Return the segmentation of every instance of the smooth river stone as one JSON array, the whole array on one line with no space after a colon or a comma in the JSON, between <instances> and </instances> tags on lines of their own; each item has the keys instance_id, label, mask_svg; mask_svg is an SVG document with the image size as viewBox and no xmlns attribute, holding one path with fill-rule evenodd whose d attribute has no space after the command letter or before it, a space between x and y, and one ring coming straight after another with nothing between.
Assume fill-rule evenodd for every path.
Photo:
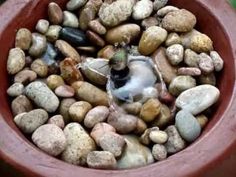
<instances>
[{"instance_id":1,"label":"smooth river stone","mask_svg":"<svg viewBox=\"0 0 236 177\"><path fill-rule=\"evenodd\" d=\"M180 94L176 101L176 106L181 109L187 110L188 111L194 115L196 115L200 113L205 110L211 106L219 99L220 93L220 92L216 87L209 85L205 84L207 85L201 85L187 90Z\"/></svg>"},{"instance_id":2,"label":"smooth river stone","mask_svg":"<svg viewBox=\"0 0 236 177\"><path fill-rule=\"evenodd\" d=\"M197 120L192 114L187 111L183 110L182 110L178 112L175 119L175 125L177 128L180 134L183 139L189 142L192 142L198 138L201 132L201 127Z\"/></svg>"},{"instance_id":3,"label":"smooth river stone","mask_svg":"<svg viewBox=\"0 0 236 177\"><path fill-rule=\"evenodd\" d=\"M31 99L38 107L42 107L43 108L47 111L51 113L55 112L57 109L59 105L59 100L57 96L51 91L47 85L42 82L38 81L37 81L30 83L25 89L25 93L27 97Z\"/></svg>"},{"instance_id":4,"label":"smooth river stone","mask_svg":"<svg viewBox=\"0 0 236 177\"><path fill-rule=\"evenodd\" d=\"M125 140L127 145L121 157L118 161L117 168L120 169L127 169L132 168L139 167L150 164L154 162L154 159L149 148L146 147L141 144L136 136L129 135L125 135Z\"/></svg>"},{"instance_id":5,"label":"smooth river stone","mask_svg":"<svg viewBox=\"0 0 236 177\"><path fill-rule=\"evenodd\" d=\"M74 28L68 27L64 27L60 32L60 38L64 40L73 45L78 46L86 45L87 41L86 43L86 38L85 33L81 30Z\"/></svg>"}]
</instances>

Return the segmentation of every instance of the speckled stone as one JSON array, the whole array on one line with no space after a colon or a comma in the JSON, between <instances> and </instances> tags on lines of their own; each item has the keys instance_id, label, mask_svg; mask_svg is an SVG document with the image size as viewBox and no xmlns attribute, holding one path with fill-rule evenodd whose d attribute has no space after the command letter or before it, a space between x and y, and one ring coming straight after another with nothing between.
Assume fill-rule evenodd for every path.
<instances>
[{"instance_id":1,"label":"speckled stone","mask_svg":"<svg viewBox=\"0 0 236 177\"><path fill-rule=\"evenodd\" d=\"M154 11L155 9L156 11L163 7L167 4L168 0L154 0L153 7L154 7Z\"/></svg>"},{"instance_id":2,"label":"speckled stone","mask_svg":"<svg viewBox=\"0 0 236 177\"><path fill-rule=\"evenodd\" d=\"M7 90L7 94L12 97L16 97L22 94L23 94L24 90L24 85L20 83L14 83L14 84L10 86Z\"/></svg>"},{"instance_id":3,"label":"speckled stone","mask_svg":"<svg viewBox=\"0 0 236 177\"><path fill-rule=\"evenodd\" d=\"M7 68L8 74L9 74L13 75L17 73L24 68L25 64L25 55L24 51L19 48L12 48L14 49L10 49L8 56L7 63Z\"/></svg>"},{"instance_id":4,"label":"speckled stone","mask_svg":"<svg viewBox=\"0 0 236 177\"><path fill-rule=\"evenodd\" d=\"M169 46L166 51L166 54L169 60L172 65L177 65L183 61L184 53L184 47L182 45L178 44L174 44L174 45Z\"/></svg>"},{"instance_id":5,"label":"speckled stone","mask_svg":"<svg viewBox=\"0 0 236 177\"><path fill-rule=\"evenodd\" d=\"M141 0L139 1L134 5L133 10L132 16L134 20L141 20L146 18L150 16L153 10L153 2L150 0Z\"/></svg>"},{"instance_id":6,"label":"speckled stone","mask_svg":"<svg viewBox=\"0 0 236 177\"><path fill-rule=\"evenodd\" d=\"M49 112L55 112L59 105L59 100L55 94L49 89L47 85L43 83L38 81L35 81L31 83L25 88L25 94L38 106L43 108Z\"/></svg>"},{"instance_id":7,"label":"speckled stone","mask_svg":"<svg viewBox=\"0 0 236 177\"><path fill-rule=\"evenodd\" d=\"M15 45L15 47L19 48L23 50L28 50L30 47L32 39L32 35L30 31L29 30L25 28L22 28L18 30L16 34Z\"/></svg>"}]
</instances>

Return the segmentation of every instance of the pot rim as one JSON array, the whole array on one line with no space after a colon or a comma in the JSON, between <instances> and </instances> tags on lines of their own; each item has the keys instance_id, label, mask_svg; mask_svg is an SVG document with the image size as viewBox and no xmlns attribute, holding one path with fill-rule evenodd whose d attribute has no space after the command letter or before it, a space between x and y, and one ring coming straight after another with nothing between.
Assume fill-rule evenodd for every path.
<instances>
[{"instance_id":1,"label":"pot rim","mask_svg":"<svg viewBox=\"0 0 236 177\"><path fill-rule=\"evenodd\" d=\"M124 170L102 170L90 169L76 166L63 162L48 155L36 148L32 146L30 142L25 138L21 136L6 123L0 112L0 126L1 132L0 137L0 158L6 163L28 176L76 176L79 174L82 176L102 176L106 177L111 176L116 177L123 176L130 177L143 175L153 177L157 175L157 174L163 177L167 177L173 175L170 171L176 169L175 177L179 176L199 176L199 174L216 164L216 161L222 160L225 156L229 155L232 150L236 145L236 138L235 134L236 128L236 121L234 113L236 112L236 92L235 75L234 78L234 86L232 96L228 105L222 116L223 118L216 123L205 135L186 149L170 157L165 161L134 169ZM199 4L211 14L219 23L227 36L234 61L236 61L236 36L235 32L236 22L236 13L226 1L218 0L213 1L205 0L196 0ZM4 14L4 20L1 20L0 33L0 40L5 30L19 13L29 5L36 7L40 0L35 2L30 0L16 0L7 0L0 8L0 15ZM12 12L11 10L13 6L18 10ZM31 158L24 158L26 153ZM171 169L169 172L160 168ZM225 145L219 147L219 143ZM16 147L20 144L22 148ZM207 144L211 144L211 146L206 146ZM225 125L227 125L227 129L225 129Z\"/></svg>"}]
</instances>

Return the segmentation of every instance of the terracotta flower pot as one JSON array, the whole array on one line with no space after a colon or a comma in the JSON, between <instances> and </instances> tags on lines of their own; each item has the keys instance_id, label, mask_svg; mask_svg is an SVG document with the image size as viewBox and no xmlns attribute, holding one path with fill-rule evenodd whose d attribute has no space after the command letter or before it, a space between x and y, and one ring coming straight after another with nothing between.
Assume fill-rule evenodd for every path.
<instances>
[{"instance_id":1,"label":"terracotta flower pot","mask_svg":"<svg viewBox=\"0 0 236 177\"><path fill-rule=\"evenodd\" d=\"M49 156L38 149L30 142L23 135L14 124L6 91L9 82L6 70L6 62L9 49L13 47L16 30L21 27L26 27L33 30L38 19L47 17L47 5L50 0L8 0L0 9L0 81L1 85L0 90L0 172L1 176L23 176L72 177L78 176L95 177L124 177L143 177L147 176L152 177L156 176L165 177L174 177L201 176L201 174L221 160L235 148L236 140L236 116L236 87L235 82L236 70L235 66L236 52L236 15L226 1L222 0L170 0L170 3L181 8L185 8L191 11L197 16L198 22L197 28L201 31L207 34L213 39L215 48L225 60L225 66L223 71L218 79L218 86L221 91L221 97L219 103L215 108L213 117L201 136L197 141L183 151L176 154L164 161L147 166L131 170L113 171L96 170L74 166ZM56 0L61 6L65 5L66 0Z\"/></svg>"}]
</instances>

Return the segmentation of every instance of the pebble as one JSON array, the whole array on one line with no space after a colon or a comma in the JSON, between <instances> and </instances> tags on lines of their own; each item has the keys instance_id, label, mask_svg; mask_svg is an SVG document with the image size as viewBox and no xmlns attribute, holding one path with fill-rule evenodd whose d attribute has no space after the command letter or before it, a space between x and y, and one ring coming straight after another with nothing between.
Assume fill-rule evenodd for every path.
<instances>
[{"instance_id":1,"label":"pebble","mask_svg":"<svg viewBox=\"0 0 236 177\"><path fill-rule=\"evenodd\" d=\"M112 27L116 26L125 21L132 15L133 7L135 3L135 1L133 0L117 0L117 1L110 3L112 4L103 3L100 9L98 14L101 21L105 26Z\"/></svg>"},{"instance_id":2,"label":"pebble","mask_svg":"<svg viewBox=\"0 0 236 177\"><path fill-rule=\"evenodd\" d=\"M193 67L183 67L179 68L177 72L179 74L177 75L181 75L196 76L200 76L201 74L201 70L199 68Z\"/></svg>"},{"instance_id":3,"label":"pebble","mask_svg":"<svg viewBox=\"0 0 236 177\"><path fill-rule=\"evenodd\" d=\"M88 39L91 43L92 44L99 47L104 47L105 45L105 41L102 39L104 38L102 38L97 34L89 30L87 30L86 35Z\"/></svg>"},{"instance_id":4,"label":"pebble","mask_svg":"<svg viewBox=\"0 0 236 177\"><path fill-rule=\"evenodd\" d=\"M155 17L149 17L144 19L143 19L141 23L141 26L145 29L146 29L152 26L158 26L159 22L158 21Z\"/></svg>"},{"instance_id":5,"label":"pebble","mask_svg":"<svg viewBox=\"0 0 236 177\"><path fill-rule=\"evenodd\" d=\"M112 58L112 57L115 53L115 49L113 45L108 45L106 46L100 50L99 51L97 54L97 57L100 58L108 59Z\"/></svg>"},{"instance_id":6,"label":"pebble","mask_svg":"<svg viewBox=\"0 0 236 177\"><path fill-rule=\"evenodd\" d=\"M209 120L208 119L205 115L201 114L201 115L196 116L196 119L201 127L201 129L205 128Z\"/></svg>"},{"instance_id":7,"label":"pebble","mask_svg":"<svg viewBox=\"0 0 236 177\"><path fill-rule=\"evenodd\" d=\"M39 127L45 123L48 119L48 114L45 110L41 109L35 109L19 117L19 116L14 118L14 120L17 125L23 132L28 134L32 133Z\"/></svg>"},{"instance_id":8,"label":"pebble","mask_svg":"<svg viewBox=\"0 0 236 177\"><path fill-rule=\"evenodd\" d=\"M154 127L146 129L140 137L139 140L142 144L147 145L148 145L152 142L151 141L149 136L151 131L159 131L159 128L157 127Z\"/></svg>"},{"instance_id":9,"label":"pebble","mask_svg":"<svg viewBox=\"0 0 236 177\"><path fill-rule=\"evenodd\" d=\"M40 19L37 23L35 29L40 33L44 34L48 31L49 25L49 21L48 21L44 19Z\"/></svg>"},{"instance_id":10,"label":"pebble","mask_svg":"<svg viewBox=\"0 0 236 177\"><path fill-rule=\"evenodd\" d=\"M197 21L195 15L190 12L190 11L183 9L179 10L178 10L170 12L163 18L162 23L162 27L168 31L177 32L188 32L192 30L196 24Z\"/></svg>"},{"instance_id":11,"label":"pebble","mask_svg":"<svg viewBox=\"0 0 236 177\"><path fill-rule=\"evenodd\" d=\"M196 81L193 77L189 76L178 76L172 80L169 86L169 91L172 95L177 96L179 95L184 91L194 87L197 85L196 82Z\"/></svg>"},{"instance_id":12,"label":"pebble","mask_svg":"<svg viewBox=\"0 0 236 177\"><path fill-rule=\"evenodd\" d=\"M78 9L85 5L87 1L88 0L71 0L67 3L66 7L69 11L73 11Z\"/></svg>"},{"instance_id":13,"label":"pebble","mask_svg":"<svg viewBox=\"0 0 236 177\"><path fill-rule=\"evenodd\" d=\"M51 113L55 112L57 109L59 105L59 100L55 94L50 90L46 84L38 81L35 81L31 83L25 88L25 92L26 96L30 98L38 107L42 107L43 108L47 111Z\"/></svg>"},{"instance_id":14,"label":"pebble","mask_svg":"<svg viewBox=\"0 0 236 177\"><path fill-rule=\"evenodd\" d=\"M167 157L167 151L164 145L156 144L152 147L152 154L155 160L160 161L165 160Z\"/></svg>"},{"instance_id":15,"label":"pebble","mask_svg":"<svg viewBox=\"0 0 236 177\"><path fill-rule=\"evenodd\" d=\"M45 124L47 125L43 125L36 129L32 136L32 141L42 150L48 154L53 156L57 156L63 152L65 150L66 146L67 145L65 136L63 132L58 126L51 124Z\"/></svg>"},{"instance_id":16,"label":"pebble","mask_svg":"<svg viewBox=\"0 0 236 177\"><path fill-rule=\"evenodd\" d=\"M162 17L166 16L168 13L173 12L179 10L179 8L172 6L166 6L162 8L157 11L157 16Z\"/></svg>"},{"instance_id":17,"label":"pebble","mask_svg":"<svg viewBox=\"0 0 236 177\"><path fill-rule=\"evenodd\" d=\"M118 133L125 134L129 133L135 130L137 126L137 122L138 118L132 115L118 113L116 112L111 112L107 120L107 122L111 125L116 129Z\"/></svg>"},{"instance_id":18,"label":"pebble","mask_svg":"<svg viewBox=\"0 0 236 177\"><path fill-rule=\"evenodd\" d=\"M12 97L16 97L22 95L24 91L24 85L21 83L14 83L14 84L10 86L7 90L7 94Z\"/></svg>"},{"instance_id":19,"label":"pebble","mask_svg":"<svg viewBox=\"0 0 236 177\"><path fill-rule=\"evenodd\" d=\"M187 33L182 34L181 37L182 43L185 48L187 48L191 49L195 52L199 53L204 52L208 53L209 51L213 50L213 42L207 35L203 34L196 30L193 30Z\"/></svg>"},{"instance_id":20,"label":"pebble","mask_svg":"<svg viewBox=\"0 0 236 177\"><path fill-rule=\"evenodd\" d=\"M37 75L34 71L28 70L23 70L21 71L15 75L14 79L14 83L21 83L25 85L28 84L28 83L33 81L36 80L37 76Z\"/></svg>"},{"instance_id":21,"label":"pebble","mask_svg":"<svg viewBox=\"0 0 236 177\"><path fill-rule=\"evenodd\" d=\"M114 127L113 127L109 124L102 122L97 124L93 127L93 128L90 134L90 135L95 141L98 146L100 146L100 138L104 135L110 132L114 132L116 131Z\"/></svg>"},{"instance_id":22,"label":"pebble","mask_svg":"<svg viewBox=\"0 0 236 177\"><path fill-rule=\"evenodd\" d=\"M167 4L168 0L154 0L153 5L154 10L156 11L163 7Z\"/></svg>"},{"instance_id":23,"label":"pebble","mask_svg":"<svg viewBox=\"0 0 236 177\"><path fill-rule=\"evenodd\" d=\"M78 50L85 53L89 53L92 54L96 52L97 50L97 48L93 46L81 46L76 48L78 49Z\"/></svg>"},{"instance_id":24,"label":"pebble","mask_svg":"<svg viewBox=\"0 0 236 177\"><path fill-rule=\"evenodd\" d=\"M63 14L63 26L71 27L74 28L78 28L79 26L79 21L76 15L75 14L68 11L64 11Z\"/></svg>"},{"instance_id":25,"label":"pebble","mask_svg":"<svg viewBox=\"0 0 236 177\"><path fill-rule=\"evenodd\" d=\"M86 115L92 108L91 104L87 102L83 101L78 101L80 102L76 102L70 106L69 110L69 114L72 120L72 121L77 122L83 122L84 119Z\"/></svg>"},{"instance_id":26,"label":"pebble","mask_svg":"<svg viewBox=\"0 0 236 177\"><path fill-rule=\"evenodd\" d=\"M88 29L88 26L89 22L95 19L97 11L95 7L93 6L85 6L80 12L79 19L79 23L80 29L84 30L84 31Z\"/></svg>"},{"instance_id":27,"label":"pebble","mask_svg":"<svg viewBox=\"0 0 236 177\"><path fill-rule=\"evenodd\" d=\"M64 27L60 32L60 37L63 41L64 40L70 44L74 45L75 46L79 46L86 45L87 43L86 35L85 34L82 30L74 28L68 27Z\"/></svg>"},{"instance_id":28,"label":"pebble","mask_svg":"<svg viewBox=\"0 0 236 177\"><path fill-rule=\"evenodd\" d=\"M32 39L32 35L30 31L29 30L25 28L22 28L18 30L16 34L15 43L15 47L18 48L19 48L23 50L28 50L30 48Z\"/></svg>"},{"instance_id":29,"label":"pebble","mask_svg":"<svg viewBox=\"0 0 236 177\"><path fill-rule=\"evenodd\" d=\"M151 152L149 148L140 144L138 139L136 136L128 135L123 136L125 137L126 144L127 144L121 157L118 161L117 165L118 169L126 169L135 168L143 166L150 164L154 162L154 159Z\"/></svg>"},{"instance_id":30,"label":"pebble","mask_svg":"<svg viewBox=\"0 0 236 177\"><path fill-rule=\"evenodd\" d=\"M180 36L176 33L169 33L165 42L165 44L167 47L171 46L175 44L181 44L181 40Z\"/></svg>"},{"instance_id":31,"label":"pebble","mask_svg":"<svg viewBox=\"0 0 236 177\"><path fill-rule=\"evenodd\" d=\"M157 144L162 144L166 143L167 139L168 141L168 136L166 132L157 130L153 130L155 131L150 131L149 137L151 141Z\"/></svg>"},{"instance_id":32,"label":"pebble","mask_svg":"<svg viewBox=\"0 0 236 177\"><path fill-rule=\"evenodd\" d=\"M106 59L98 58L96 59L92 58L88 58L86 59L85 59L83 64L81 68L82 73L84 74L87 79L93 83L100 85L106 85L107 83L107 76L108 76L110 72L109 61Z\"/></svg>"},{"instance_id":33,"label":"pebble","mask_svg":"<svg viewBox=\"0 0 236 177\"><path fill-rule=\"evenodd\" d=\"M135 24L126 24L122 25L109 29L106 34L105 38L108 43L113 44L113 45L117 43L121 44L123 43L128 44L136 39L139 35L141 31L140 26L139 26Z\"/></svg>"},{"instance_id":34,"label":"pebble","mask_svg":"<svg viewBox=\"0 0 236 177\"><path fill-rule=\"evenodd\" d=\"M177 75L176 70L177 69L173 67L169 62L166 56L166 52L165 48L161 47L153 54L152 58L155 64L156 64L160 71L164 80L167 84L171 84L170 83Z\"/></svg>"},{"instance_id":35,"label":"pebble","mask_svg":"<svg viewBox=\"0 0 236 177\"><path fill-rule=\"evenodd\" d=\"M84 129L79 123L69 123L64 129L64 133L66 137L67 142L67 146L65 150L63 152L61 158L66 162L76 165L86 165L87 159L87 155L92 151L96 150L96 145L94 141L88 134Z\"/></svg>"},{"instance_id":36,"label":"pebble","mask_svg":"<svg viewBox=\"0 0 236 177\"><path fill-rule=\"evenodd\" d=\"M140 135L145 132L146 128L147 130L147 125L142 119L138 119L136 128L134 132L134 134Z\"/></svg>"},{"instance_id":37,"label":"pebble","mask_svg":"<svg viewBox=\"0 0 236 177\"><path fill-rule=\"evenodd\" d=\"M220 91L215 87L211 85L201 85L187 90L182 93L176 100L176 106L181 109L188 111L194 115L196 115L200 113L205 110L211 106L218 100L220 95Z\"/></svg>"},{"instance_id":38,"label":"pebble","mask_svg":"<svg viewBox=\"0 0 236 177\"><path fill-rule=\"evenodd\" d=\"M63 40L57 40L55 44L55 47L66 57L72 58L75 62L79 62L81 61L79 53L76 51L77 50L73 48L70 44Z\"/></svg>"},{"instance_id":39,"label":"pebble","mask_svg":"<svg viewBox=\"0 0 236 177\"><path fill-rule=\"evenodd\" d=\"M61 26L57 25L50 25L48 30L46 34L45 34L48 41L50 42L54 42L59 39L60 32L62 28Z\"/></svg>"},{"instance_id":40,"label":"pebble","mask_svg":"<svg viewBox=\"0 0 236 177\"><path fill-rule=\"evenodd\" d=\"M192 142L196 140L199 136L201 132L201 127L197 120L192 114L187 111L183 110L180 110L176 115L175 121L175 125L179 132L182 138L188 142Z\"/></svg>"},{"instance_id":41,"label":"pebble","mask_svg":"<svg viewBox=\"0 0 236 177\"><path fill-rule=\"evenodd\" d=\"M88 128L93 128L97 123L104 122L107 118L109 114L109 109L105 106L98 106L94 108L89 111L86 115L84 121L84 125Z\"/></svg>"},{"instance_id":42,"label":"pebble","mask_svg":"<svg viewBox=\"0 0 236 177\"><path fill-rule=\"evenodd\" d=\"M28 98L24 95L21 95L17 97L11 102L11 109L14 116L15 116L19 114L31 111L33 108L33 106Z\"/></svg>"},{"instance_id":43,"label":"pebble","mask_svg":"<svg viewBox=\"0 0 236 177\"><path fill-rule=\"evenodd\" d=\"M150 99L144 104L143 105L140 112L140 117L146 122L151 122L159 115L160 111L161 104L159 100L157 99Z\"/></svg>"},{"instance_id":44,"label":"pebble","mask_svg":"<svg viewBox=\"0 0 236 177\"><path fill-rule=\"evenodd\" d=\"M62 23L63 19L63 13L60 7L61 6L57 6L59 5L53 2L51 2L50 4L49 2L48 9L48 13L49 21L54 25L58 25Z\"/></svg>"},{"instance_id":45,"label":"pebble","mask_svg":"<svg viewBox=\"0 0 236 177\"><path fill-rule=\"evenodd\" d=\"M24 51L19 48L14 48L10 49L8 56L7 63L7 68L8 74L9 74L13 75L17 73L23 69L25 65L25 55Z\"/></svg>"},{"instance_id":46,"label":"pebble","mask_svg":"<svg viewBox=\"0 0 236 177\"><path fill-rule=\"evenodd\" d=\"M148 17L152 14L153 10L153 2L150 0L141 0L137 2L133 7L133 11L132 16L134 20L140 20L144 19Z\"/></svg>"},{"instance_id":47,"label":"pebble","mask_svg":"<svg viewBox=\"0 0 236 177\"><path fill-rule=\"evenodd\" d=\"M154 119L153 126L156 126L162 128L166 126L168 124L169 124L172 119L171 116L171 112L169 108L169 107L164 104L163 105L162 103L160 112L158 116L155 120Z\"/></svg>"},{"instance_id":48,"label":"pebble","mask_svg":"<svg viewBox=\"0 0 236 177\"><path fill-rule=\"evenodd\" d=\"M115 169L117 165L117 164L116 160L114 156L111 152L107 151L93 151L89 153L87 157L87 163L89 168L102 169Z\"/></svg>"},{"instance_id":49,"label":"pebble","mask_svg":"<svg viewBox=\"0 0 236 177\"><path fill-rule=\"evenodd\" d=\"M71 120L71 118L69 114L69 110L70 106L76 102L77 101L73 98L64 98L66 99L62 99L59 107L59 114L62 115L64 120L65 124L69 123Z\"/></svg>"},{"instance_id":50,"label":"pebble","mask_svg":"<svg viewBox=\"0 0 236 177\"><path fill-rule=\"evenodd\" d=\"M199 56L200 58L199 63L199 67L203 73L204 72L206 74L212 73L214 70L214 65L213 61L210 56L205 53L201 53Z\"/></svg>"},{"instance_id":51,"label":"pebble","mask_svg":"<svg viewBox=\"0 0 236 177\"><path fill-rule=\"evenodd\" d=\"M185 64L189 66L190 67L198 67L199 62L200 60L200 56L195 52L190 49L186 49L185 52L184 56L184 60Z\"/></svg>"},{"instance_id":52,"label":"pebble","mask_svg":"<svg viewBox=\"0 0 236 177\"><path fill-rule=\"evenodd\" d=\"M89 21L88 26L91 30L100 35L102 35L106 34L107 30L106 29L100 22L97 18L96 20L93 20Z\"/></svg>"},{"instance_id":53,"label":"pebble","mask_svg":"<svg viewBox=\"0 0 236 177\"><path fill-rule=\"evenodd\" d=\"M102 150L111 152L115 157L119 157L121 156L126 144L124 137L116 133L112 132L106 132L105 134L101 136L99 140L99 144L102 149Z\"/></svg>"},{"instance_id":54,"label":"pebble","mask_svg":"<svg viewBox=\"0 0 236 177\"><path fill-rule=\"evenodd\" d=\"M40 77L46 77L48 74L48 67L44 61L40 59L36 59L36 61L35 59L31 65L31 67L32 71L33 71Z\"/></svg>"},{"instance_id":55,"label":"pebble","mask_svg":"<svg viewBox=\"0 0 236 177\"><path fill-rule=\"evenodd\" d=\"M55 90L56 88L65 84L63 78L61 76L57 75L53 74L55 75L52 75L48 76L47 80L47 84L48 86L51 90Z\"/></svg>"},{"instance_id":56,"label":"pebble","mask_svg":"<svg viewBox=\"0 0 236 177\"><path fill-rule=\"evenodd\" d=\"M74 89L70 86L66 85L60 85L62 86L58 86L55 90L55 94L59 97L66 98L73 97L75 93Z\"/></svg>"},{"instance_id":57,"label":"pebble","mask_svg":"<svg viewBox=\"0 0 236 177\"><path fill-rule=\"evenodd\" d=\"M71 86L76 90L76 96L81 100L87 101L88 102L94 106L108 106L108 97L107 93L93 85L87 82L77 82ZM90 92L87 91L90 90Z\"/></svg>"},{"instance_id":58,"label":"pebble","mask_svg":"<svg viewBox=\"0 0 236 177\"><path fill-rule=\"evenodd\" d=\"M32 57L28 56L26 56L25 61L26 62L25 67L30 67L30 66L33 61Z\"/></svg>"},{"instance_id":59,"label":"pebble","mask_svg":"<svg viewBox=\"0 0 236 177\"><path fill-rule=\"evenodd\" d=\"M29 52L30 56L35 57L35 58L39 57L46 51L47 47L47 43L46 38L45 36L38 33L32 33L32 44L30 48L29 47Z\"/></svg>"},{"instance_id":60,"label":"pebble","mask_svg":"<svg viewBox=\"0 0 236 177\"><path fill-rule=\"evenodd\" d=\"M219 72L220 71L223 69L224 63L223 59L221 57L218 52L214 51L211 51L210 54L211 57L213 62L215 71Z\"/></svg>"},{"instance_id":61,"label":"pebble","mask_svg":"<svg viewBox=\"0 0 236 177\"><path fill-rule=\"evenodd\" d=\"M129 114L138 115L140 112L142 107L142 103L138 102L133 102L135 103L124 103L122 106L123 109Z\"/></svg>"},{"instance_id":62,"label":"pebble","mask_svg":"<svg viewBox=\"0 0 236 177\"><path fill-rule=\"evenodd\" d=\"M82 80L83 80L83 77L79 70L76 67L76 63L73 59L69 58L66 58L66 59L60 62L60 70L62 78L69 84L71 84L77 81Z\"/></svg>"},{"instance_id":63,"label":"pebble","mask_svg":"<svg viewBox=\"0 0 236 177\"><path fill-rule=\"evenodd\" d=\"M202 84L207 84L211 85L216 86L216 77L214 73L212 73L205 75L201 75L198 80L199 83Z\"/></svg>"},{"instance_id":64,"label":"pebble","mask_svg":"<svg viewBox=\"0 0 236 177\"><path fill-rule=\"evenodd\" d=\"M49 124L53 124L57 126L62 129L64 129L65 125L65 123L62 115L55 115L49 119L47 123Z\"/></svg>"},{"instance_id":65,"label":"pebble","mask_svg":"<svg viewBox=\"0 0 236 177\"><path fill-rule=\"evenodd\" d=\"M176 65L180 64L183 60L184 54L184 49L182 45L178 44L174 44L174 45L169 46L166 51L166 53L167 57L172 65Z\"/></svg>"},{"instance_id":66,"label":"pebble","mask_svg":"<svg viewBox=\"0 0 236 177\"><path fill-rule=\"evenodd\" d=\"M145 31L143 33L139 43L139 52L143 55L149 55L153 53L166 39L167 37L167 31L164 29L160 27L156 26L151 26L153 27L150 27Z\"/></svg>"},{"instance_id":67,"label":"pebble","mask_svg":"<svg viewBox=\"0 0 236 177\"><path fill-rule=\"evenodd\" d=\"M176 153L180 151L186 147L186 143L185 142L181 137L177 129L174 125L171 125L170 127L169 125L165 131L168 135L169 138L168 139L164 146L165 146L168 154L172 154Z\"/></svg>"}]
</instances>

